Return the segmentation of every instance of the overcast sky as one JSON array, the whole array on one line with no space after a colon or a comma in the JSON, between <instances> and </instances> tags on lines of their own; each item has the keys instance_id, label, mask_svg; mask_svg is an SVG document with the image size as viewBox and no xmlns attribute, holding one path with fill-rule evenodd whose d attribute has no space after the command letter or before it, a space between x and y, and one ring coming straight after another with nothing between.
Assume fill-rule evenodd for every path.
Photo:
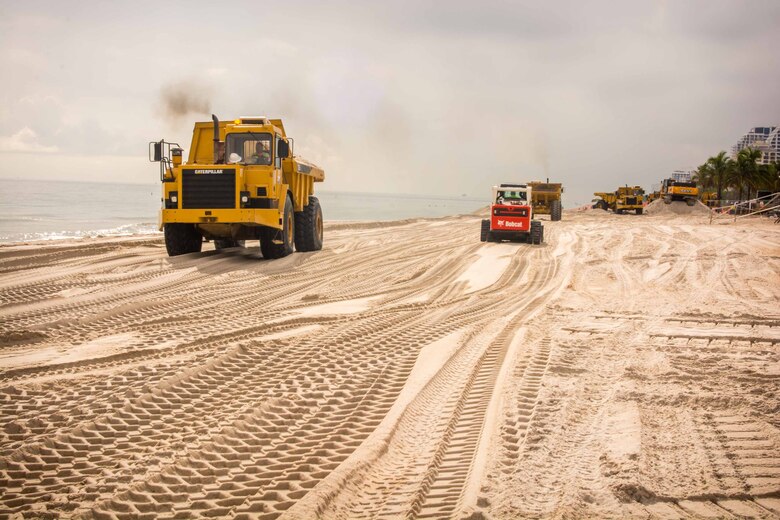
<instances>
[{"instance_id":1,"label":"overcast sky","mask_svg":"<svg viewBox=\"0 0 780 520\"><path fill-rule=\"evenodd\" d=\"M752 126L780 125L780 4L779 0L468 2L458 1L328 2L22 2L0 1L0 177L157 183L158 169L146 159L147 142L165 137L189 148L193 120L207 120L212 111L225 120L244 115L282 117L298 153L325 168L327 190L486 196L495 182L549 178L566 184L568 205L589 201L594 191L614 190L621 183L651 186L675 169L694 167L732 144ZM195 112L172 115L167 98L185 95Z\"/></svg>"}]
</instances>

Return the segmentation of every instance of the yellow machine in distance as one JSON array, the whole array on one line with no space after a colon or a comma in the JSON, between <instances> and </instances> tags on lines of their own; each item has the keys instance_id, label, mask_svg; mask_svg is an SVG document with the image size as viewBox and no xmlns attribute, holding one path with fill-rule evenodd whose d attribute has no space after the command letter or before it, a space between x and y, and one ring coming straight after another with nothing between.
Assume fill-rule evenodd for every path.
<instances>
[{"instance_id":1,"label":"yellow machine in distance","mask_svg":"<svg viewBox=\"0 0 780 520\"><path fill-rule=\"evenodd\" d=\"M660 192L661 196L667 205L674 201L685 201L688 206L694 206L699 196L699 190L697 184L690 180L679 180L672 178L668 178L663 180Z\"/></svg>"},{"instance_id":2,"label":"yellow machine in distance","mask_svg":"<svg viewBox=\"0 0 780 520\"><path fill-rule=\"evenodd\" d=\"M535 181L530 182L526 185L531 188L532 199L531 202L534 214L549 214L551 221L560 221L562 217L562 206L561 195L564 190L561 183L550 183L548 178L547 182Z\"/></svg>"},{"instance_id":3,"label":"yellow machine in distance","mask_svg":"<svg viewBox=\"0 0 780 520\"><path fill-rule=\"evenodd\" d=\"M160 213L160 229L164 231L167 252L171 256L201 251L203 239L214 240L216 249L243 246L245 240L259 239L264 258L280 258L293 252L293 248L299 251L314 251L322 248L323 232L322 212L318 200L314 195L314 183L324 181L324 170L292 154L292 139L287 137L281 120L262 117L243 117L234 121L220 121L212 115L212 122L196 122L187 163L182 164L182 150L179 144L162 141L150 143L150 160L160 163L160 172L163 189L163 206Z\"/></svg>"},{"instance_id":4,"label":"yellow machine in distance","mask_svg":"<svg viewBox=\"0 0 780 520\"><path fill-rule=\"evenodd\" d=\"M638 215L643 214L644 200L644 190L639 186L626 186L618 188L615 192L610 193L606 192L597 192L593 195L599 198L594 200L593 209L600 208L606 210L611 210L616 213L621 214L626 211L633 211Z\"/></svg>"}]
</instances>

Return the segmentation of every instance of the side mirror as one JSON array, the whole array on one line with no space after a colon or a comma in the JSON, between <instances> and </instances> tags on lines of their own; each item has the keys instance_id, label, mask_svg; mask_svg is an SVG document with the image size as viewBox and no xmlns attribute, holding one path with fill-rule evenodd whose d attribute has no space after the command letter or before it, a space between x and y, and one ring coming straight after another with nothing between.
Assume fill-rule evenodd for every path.
<instances>
[{"instance_id":1,"label":"side mirror","mask_svg":"<svg viewBox=\"0 0 780 520\"><path fill-rule=\"evenodd\" d=\"M290 150L289 143L285 141L281 140L279 140L278 145L278 156L281 158L288 158Z\"/></svg>"},{"instance_id":2,"label":"side mirror","mask_svg":"<svg viewBox=\"0 0 780 520\"><path fill-rule=\"evenodd\" d=\"M152 161L155 162L160 162L162 159L162 141L158 142L151 143L153 146L153 157Z\"/></svg>"}]
</instances>

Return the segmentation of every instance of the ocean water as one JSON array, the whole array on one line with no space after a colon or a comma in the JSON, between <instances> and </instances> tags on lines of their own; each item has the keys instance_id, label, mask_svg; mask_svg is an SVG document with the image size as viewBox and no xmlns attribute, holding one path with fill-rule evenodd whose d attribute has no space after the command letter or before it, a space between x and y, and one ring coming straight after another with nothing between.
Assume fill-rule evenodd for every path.
<instances>
[{"instance_id":1,"label":"ocean water","mask_svg":"<svg viewBox=\"0 0 780 520\"><path fill-rule=\"evenodd\" d=\"M104 236L119 236L157 233L157 216L160 205L160 184L122 184L0 179L0 243L16 242L33 240ZM392 220L420 217L435 217L473 212L489 203L485 200L469 198L447 198L412 195L393 195L318 191L317 195L322 205L324 220L329 221L362 220Z\"/></svg>"}]
</instances>

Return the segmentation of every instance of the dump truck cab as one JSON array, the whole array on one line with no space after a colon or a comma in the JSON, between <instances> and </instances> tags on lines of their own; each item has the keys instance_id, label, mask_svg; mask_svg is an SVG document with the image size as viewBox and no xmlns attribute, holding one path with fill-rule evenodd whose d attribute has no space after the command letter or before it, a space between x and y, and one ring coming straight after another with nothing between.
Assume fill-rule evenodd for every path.
<instances>
[{"instance_id":1,"label":"dump truck cab","mask_svg":"<svg viewBox=\"0 0 780 520\"><path fill-rule=\"evenodd\" d=\"M532 193L532 188L525 184L503 184L492 187L492 195L489 219L483 219L481 223L481 241L499 242L503 240L511 240L539 244L543 243L543 227L541 221L533 220Z\"/></svg>"},{"instance_id":2,"label":"dump truck cab","mask_svg":"<svg viewBox=\"0 0 780 520\"><path fill-rule=\"evenodd\" d=\"M293 140L287 137L282 121L261 116L244 117L231 121L219 121L214 115L212 121L195 123L188 161L182 164L182 150L177 144L161 141L150 144L150 159L159 161L163 194L160 227L165 233L167 250L170 256L200 251L203 239L213 240L217 249L243 246L245 240L259 240L264 258L278 258L292 253L293 247L299 251L321 250L323 230L322 214L318 199L314 195L314 183L324 181L324 171L315 165L293 155Z\"/></svg>"}]
</instances>

